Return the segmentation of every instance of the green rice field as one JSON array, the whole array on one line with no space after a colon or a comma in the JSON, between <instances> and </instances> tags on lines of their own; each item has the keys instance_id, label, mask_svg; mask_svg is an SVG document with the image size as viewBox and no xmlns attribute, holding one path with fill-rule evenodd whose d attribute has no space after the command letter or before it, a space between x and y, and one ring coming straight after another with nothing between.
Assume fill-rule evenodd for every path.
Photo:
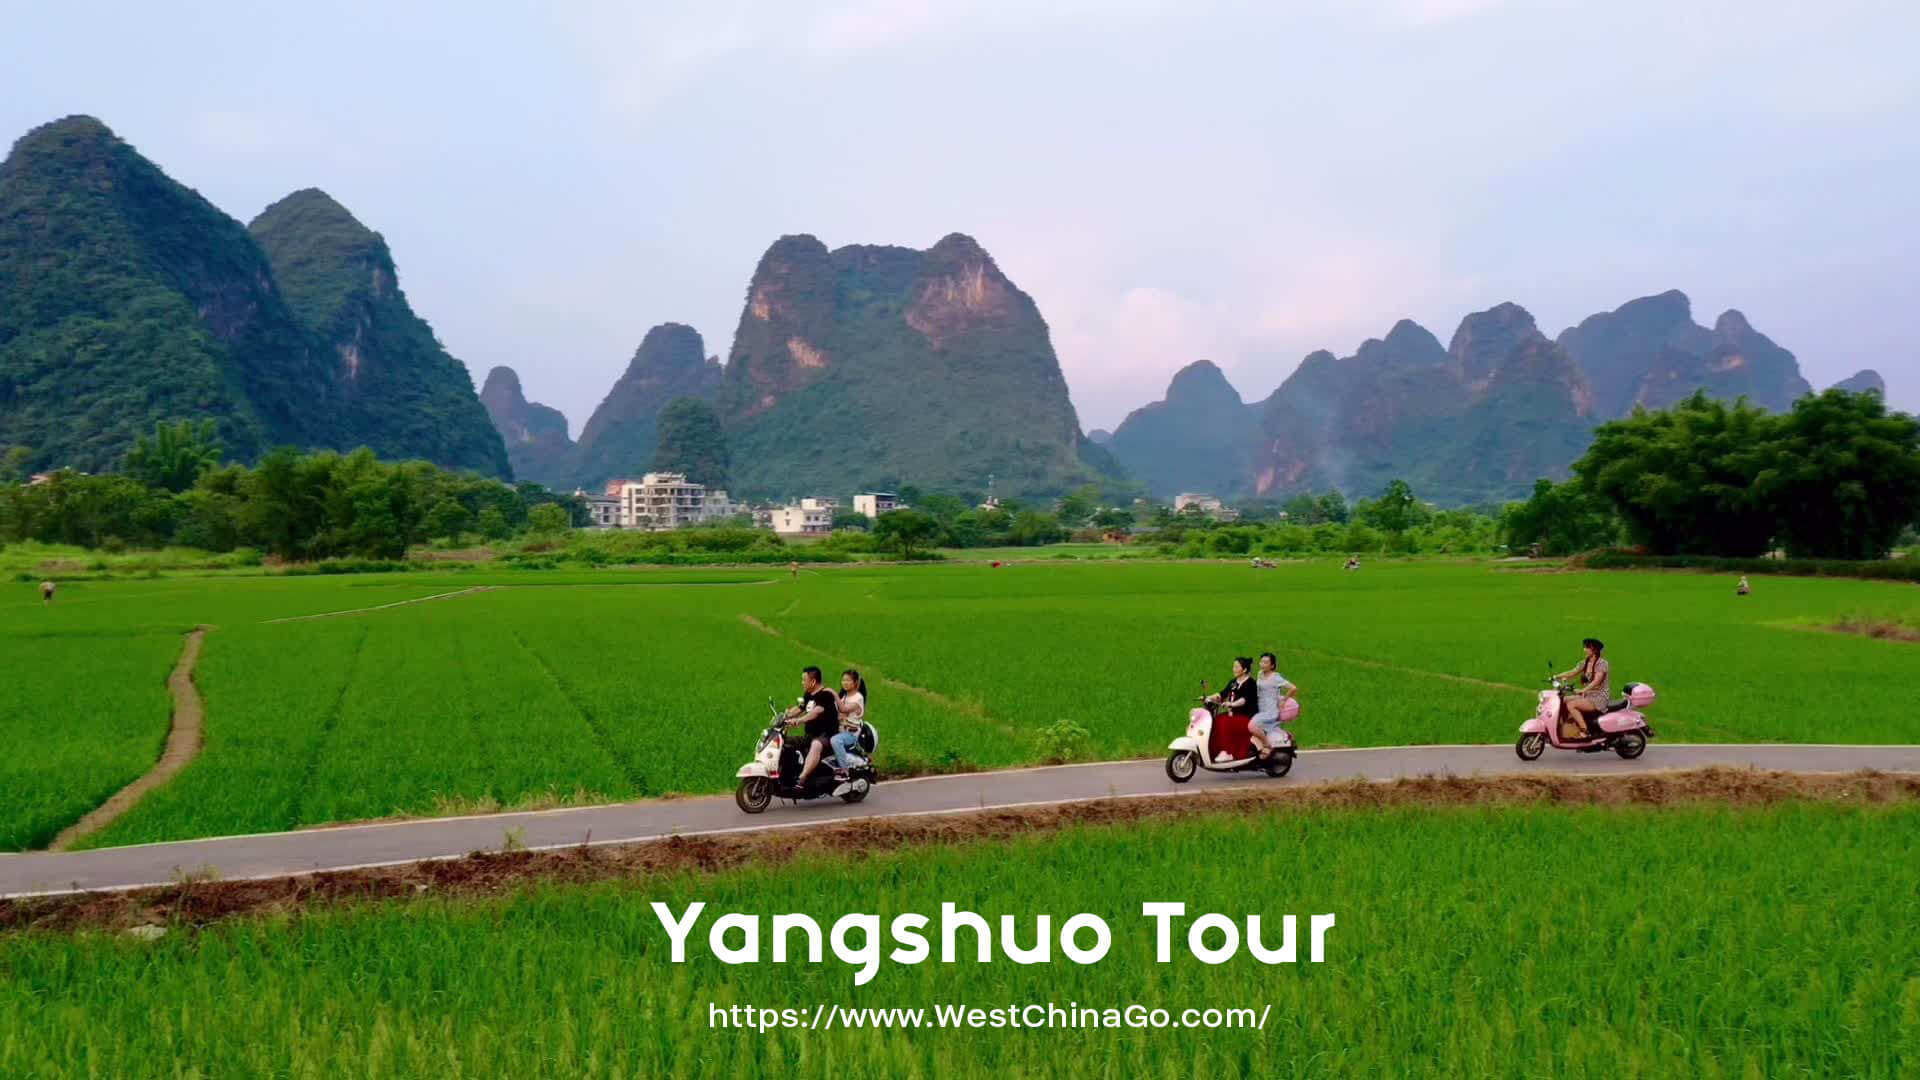
<instances>
[{"instance_id":1,"label":"green rice field","mask_svg":"<svg viewBox=\"0 0 1920 1080\"><path fill-rule=\"evenodd\" d=\"M1347 574L1332 560L1256 571L1239 564L1041 560L996 569L980 564L755 570L410 573L330 577L193 577L65 583L49 609L27 583L0 593L0 645L9 660L0 693L0 731L12 752L1 766L0 849L35 848L154 761L167 729L166 677L190 628L211 625L195 680L206 702L206 745L198 760L89 843L103 845L284 829L332 822L726 790L765 718L767 697L791 700L804 664L866 671L886 767L919 771L1155 755L1178 730L1203 677L1218 687L1233 656L1272 649L1302 692L1298 735L1307 746L1509 742L1549 661L1569 668L1585 635L1607 639L1615 680L1651 682L1661 695L1651 714L1662 739L1674 741L1920 743L1920 723L1903 688L1920 684L1920 645L1819 630L1852 612L1920 615L1920 588L1888 582L1769 578L1743 599L1718 575L1638 572L1528 573L1484 563L1380 562Z\"/></svg>"},{"instance_id":2,"label":"green rice field","mask_svg":"<svg viewBox=\"0 0 1920 1080\"><path fill-rule=\"evenodd\" d=\"M1789 803L1765 809L1604 808L1297 810L1099 827L732 872L532 888L490 900L425 899L238 920L145 943L122 935L25 933L0 942L0 1076L447 1076L961 1076L1908 1077L1920 1071L1919 809ZM1016 916L1020 944L1032 944L1034 915L1097 914L1112 927L1112 951L1097 964L989 962L937 960L915 965L886 962L865 986L828 950L822 963L721 965L709 952L705 928L721 913L811 913L825 928L845 912L939 914L943 901L988 917ZM1243 953L1213 967L1191 957L1179 922L1170 963L1158 963L1143 902L1172 900L1233 917L1299 915L1336 914L1323 962L1263 965ZM939 1028L930 1025L935 1005L1004 1008L1036 1003L1105 1008L1270 1010L1264 1030ZM825 1006L927 1009L928 1027L757 1031L713 1024L714 1009ZM708 905L685 963L674 963L650 900L681 910L695 899Z\"/></svg>"}]
</instances>

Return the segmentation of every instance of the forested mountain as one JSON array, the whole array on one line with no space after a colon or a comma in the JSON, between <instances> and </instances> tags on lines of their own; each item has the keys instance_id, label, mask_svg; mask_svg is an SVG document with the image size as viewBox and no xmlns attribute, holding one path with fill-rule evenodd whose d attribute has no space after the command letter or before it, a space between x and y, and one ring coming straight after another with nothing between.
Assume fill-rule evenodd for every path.
<instances>
[{"instance_id":1,"label":"forested mountain","mask_svg":"<svg viewBox=\"0 0 1920 1080\"><path fill-rule=\"evenodd\" d=\"M501 365L490 371L480 393L480 401L503 441L515 479L536 482L555 490L571 490L573 482L570 470L574 444L568 433L568 422L560 410L526 400L517 372Z\"/></svg>"},{"instance_id":2,"label":"forested mountain","mask_svg":"<svg viewBox=\"0 0 1920 1080\"><path fill-rule=\"evenodd\" d=\"M706 355L702 337L689 326L668 322L649 329L626 368L585 426L565 468L571 483L596 491L611 479L640 476L651 467L659 447L660 414L667 404L682 397L713 401L720 386L721 370L718 360Z\"/></svg>"},{"instance_id":3,"label":"forested mountain","mask_svg":"<svg viewBox=\"0 0 1920 1080\"><path fill-rule=\"evenodd\" d=\"M1202 431L1199 417L1231 418L1228 395L1238 398L1222 377L1205 397L1169 394L1167 400L1137 411L1114 433L1112 447L1125 464L1146 474L1158 495L1176 488L1231 496L1284 495L1335 489L1355 495L1376 494L1389 479L1407 479L1426 497L1453 504L1521 496L1538 477L1562 477L1591 441L1593 426L1642 406L1661 408L1701 390L1728 399L1744 395L1766 408L1781 411L1809 389L1792 354L1755 330L1738 311L1726 311L1711 330L1693 323L1685 294L1669 292L1631 302L1548 339L1522 307L1508 303L1465 317L1447 347L1422 327L1404 319L1382 338L1368 340L1345 359L1323 349L1307 356L1267 400L1251 407L1243 426L1223 420ZM1871 387L1879 376L1863 371L1842 386ZM1237 455L1248 463L1245 472L1223 474L1222 465ZM1178 426L1187 442L1145 432ZM1210 486L1196 479L1219 476Z\"/></svg>"},{"instance_id":4,"label":"forested mountain","mask_svg":"<svg viewBox=\"0 0 1920 1080\"><path fill-rule=\"evenodd\" d=\"M1102 444L1152 495L1165 498L1185 492L1237 494L1247 489L1251 474L1250 459L1253 443L1249 436L1254 414L1214 363L1201 359L1175 373L1163 399L1132 411Z\"/></svg>"},{"instance_id":5,"label":"forested mountain","mask_svg":"<svg viewBox=\"0 0 1920 1080\"><path fill-rule=\"evenodd\" d=\"M857 244L831 251L811 235L783 236L763 256L749 285L718 403L732 448L734 484L749 494L774 494L911 484L931 490L979 490L993 477L999 492L1057 493L1102 477L1118 490L1124 473L1109 455L1082 435L1045 323L1032 300L1004 276L989 255L971 238L952 233L927 250Z\"/></svg>"},{"instance_id":6,"label":"forested mountain","mask_svg":"<svg viewBox=\"0 0 1920 1080\"><path fill-rule=\"evenodd\" d=\"M1703 389L1712 397L1730 400L1743 395L1765 409L1780 411L1811 390L1793 355L1753 329L1740 311L1724 311L1711 330L1693 322L1689 297L1675 289L1629 302L1611 312L1594 315L1560 334L1558 341L1583 371L1594 391L1596 413L1602 420L1626 416L1636 404L1661 409Z\"/></svg>"},{"instance_id":7,"label":"forested mountain","mask_svg":"<svg viewBox=\"0 0 1920 1080\"><path fill-rule=\"evenodd\" d=\"M477 397L467 368L446 351L427 324L413 312L400 287L395 264L383 238L357 221L346 209L322 191L305 188L269 206L248 227L266 255L286 303L329 350L341 415L332 445L364 444L384 459L421 459L502 477L510 475L506 449Z\"/></svg>"},{"instance_id":8,"label":"forested mountain","mask_svg":"<svg viewBox=\"0 0 1920 1080\"><path fill-rule=\"evenodd\" d=\"M507 457L463 370L408 307L384 242L320 191L301 191L268 208L250 230L171 178L92 117L74 116L37 128L20 139L0 168L0 445L26 446L32 467L115 468L138 436L162 421L211 419L230 460L253 460L275 444L347 450L365 444L385 458L413 458L505 476Z\"/></svg>"},{"instance_id":9,"label":"forested mountain","mask_svg":"<svg viewBox=\"0 0 1920 1080\"><path fill-rule=\"evenodd\" d=\"M342 399L323 351L278 292L267 259L244 226L165 174L92 117L74 116L34 129L18 141L0 168L0 444L27 446L34 467L70 466L95 471L114 467L137 438L162 420L212 418L230 457L246 459L277 443L338 446Z\"/></svg>"}]
</instances>

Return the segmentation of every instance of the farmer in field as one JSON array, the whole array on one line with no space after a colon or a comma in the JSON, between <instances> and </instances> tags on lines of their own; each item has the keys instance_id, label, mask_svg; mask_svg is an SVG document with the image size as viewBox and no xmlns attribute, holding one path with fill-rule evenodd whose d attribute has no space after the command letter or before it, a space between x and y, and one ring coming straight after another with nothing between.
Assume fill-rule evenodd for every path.
<instances>
[{"instance_id":1,"label":"farmer in field","mask_svg":"<svg viewBox=\"0 0 1920 1080\"><path fill-rule=\"evenodd\" d=\"M796 561L791 561L789 565L790 574L793 579L797 581L797 576L799 568L799 563Z\"/></svg>"},{"instance_id":2,"label":"farmer in field","mask_svg":"<svg viewBox=\"0 0 1920 1080\"><path fill-rule=\"evenodd\" d=\"M55 591L55 584L52 580L44 581L40 584L40 589L43 599L43 605L50 605L53 599Z\"/></svg>"},{"instance_id":3,"label":"farmer in field","mask_svg":"<svg viewBox=\"0 0 1920 1080\"><path fill-rule=\"evenodd\" d=\"M1575 680L1579 690L1562 696L1570 717L1580 726L1582 739L1590 736L1592 717L1597 716L1606 705L1610 686L1610 667L1603 655L1604 645L1599 639L1588 637L1582 643L1586 653L1580 665L1570 671L1559 674L1557 678Z\"/></svg>"},{"instance_id":4,"label":"farmer in field","mask_svg":"<svg viewBox=\"0 0 1920 1080\"><path fill-rule=\"evenodd\" d=\"M803 701L784 714L787 720L804 722L808 744L804 765L796 786L804 787L811 775L819 766L831 738L839 727L839 713L837 700L832 691L824 687L820 668L810 665L802 670Z\"/></svg>"},{"instance_id":5,"label":"farmer in field","mask_svg":"<svg viewBox=\"0 0 1920 1080\"><path fill-rule=\"evenodd\" d=\"M1736 586L1736 595L1743 596L1750 594L1750 585L1747 576L1743 575L1739 579Z\"/></svg>"},{"instance_id":6,"label":"farmer in field","mask_svg":"<svg viewBox=\"0 0 1920 1080\"><path fill-rule=\"evenodd\" d=\"M1294 697L1298 689L1277 671L1277 659L1271 651L1260 654L1258 674L1255 680L1257 707L1250 729L1250 739L1262 759L1271 756L1272 748L1279 740L1280 728L1280 709L1282 699Z\"/></svg>"}]
</instances>

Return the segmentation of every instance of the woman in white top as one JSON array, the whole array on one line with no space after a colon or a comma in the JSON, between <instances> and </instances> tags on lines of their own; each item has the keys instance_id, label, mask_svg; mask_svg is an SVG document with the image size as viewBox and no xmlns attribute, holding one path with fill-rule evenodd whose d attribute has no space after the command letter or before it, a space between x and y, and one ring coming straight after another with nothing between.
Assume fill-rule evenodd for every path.
<instances>
[{"instance_id":1,"label":"woman in white top","mask_svg":"<svg viewBox=\"0 0 1920 1080\"><path fill-rule=\"evenodd\" d=\"M1271 756L1273 747L1280 741L1279 734L1281 730L1280 712L1282 699L1294 697L1298 691L1295 685L1277 672L1277 660L1273 652L1263 652L1259 659L1259 674L1256 680L1258 710L1250 727L1251 741L1263 759Z\"/></svg>"},{"instance_id":2,"label":"woman in white top","mask_svg":"<svg viewBox=\"0 0 1920 1080\"><path fill-rule=\"evenodd\" d=\"M840 730L829 740L840 772L843 773L866 763L858 753L859 737L864 719L866 704L866 686L858 670L848 669L842 674L842 691L838 699Z\"/></svg>"}]
</instances>

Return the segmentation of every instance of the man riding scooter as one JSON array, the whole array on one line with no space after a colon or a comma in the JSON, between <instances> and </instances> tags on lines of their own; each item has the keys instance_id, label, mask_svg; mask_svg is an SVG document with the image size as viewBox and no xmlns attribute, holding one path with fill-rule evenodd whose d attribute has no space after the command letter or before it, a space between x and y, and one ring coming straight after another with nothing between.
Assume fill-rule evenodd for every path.
<instances>
[{"instance_id":1,"label":"man riding scooter","mask_svg":"<svg viewBox=\"0 0 1920 1080\"><path fill-rule=\"evenodd\" d=\"M810 664L802 670L802 701L784 714L786 720L804 722L808 747L803 767L795 786L804 789L814 771L819 767L831 739L840 726L836 696L823 685L821 669Z\"/></svg>"}]
</instances>

